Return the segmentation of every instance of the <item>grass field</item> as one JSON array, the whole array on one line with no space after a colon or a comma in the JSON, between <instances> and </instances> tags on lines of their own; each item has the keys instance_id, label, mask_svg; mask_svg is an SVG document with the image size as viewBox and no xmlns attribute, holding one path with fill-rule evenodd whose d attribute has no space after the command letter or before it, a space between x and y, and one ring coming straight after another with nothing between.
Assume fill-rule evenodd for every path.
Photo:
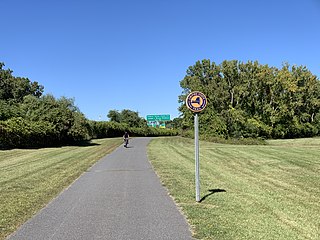
<instances>
[{"instance_id":1,"label":"grass field","mask_svg":"<svg viewBox=\"0 0 320 240\"><path fill-rule=\"evenodd\" d=\"M50 201L54 197L77 178L86 170L98 160L114 149L122 143L122 139L118 138L116 139L109 139L93 140L91 144L87 146L72 146L57 148L47 148L27 150L16 149L0 151L0 239L3 239Z\"/></svg>"},{"instance_id":2,"label":"grass field","mask_svg":"<svg viewBox=\"0 0 320 240\"><path fill-rule=\"evenodd\" d=\"M263 146L228 145L200 142L200 161L201 203L195 203L194 164L194 145L193 140L176 137L173 138L161 138L153 140L149 146L149 157L156 171L161 178L163 183L169 190L172 196L182 209L193 229L194 236L199 239L231 240L236 239L286 239L310 239L315 240L320 238L320 139L274 140Z\"/></svg>"}]
</instances>

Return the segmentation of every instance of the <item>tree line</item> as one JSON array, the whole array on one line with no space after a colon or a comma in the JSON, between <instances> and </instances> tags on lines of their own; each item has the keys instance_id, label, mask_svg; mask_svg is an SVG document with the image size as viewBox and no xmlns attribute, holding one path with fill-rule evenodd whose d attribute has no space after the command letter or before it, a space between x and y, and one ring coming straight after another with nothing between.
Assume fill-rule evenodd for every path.
<instances>
[{"instance_id":1,"label":"tree line","mask_svg":"<svg viewBox=\"0 0 320 240\"><path fill-rule=\"evenodd\" d=\"M4 64L0 62L0 148L27 147L38 147L53 146L71 144L78 144L84 141L88 141L93 138L110 137L117 137L122 136L124 131L128 131L135 136L147 136L174 135L178 133L174 130L162 129L150 129L144 123L144 119L139 117L136 113L130 110L123 110L122 119L116 122L112 121L108 122L88 120L75 104L74 99L63 97L57 99L52 95L48 94L44 94L44 87L35 81L33 82L27 78L17 77L13 76L13 71L9 69L4 69Z\"/></svg>"},{"instance_id":2,"label":"tree line","mask_svg":"<svg viewBox=\"0 0 320 240\"><path fill-rule=\"evenodd\" d=\"M260 64L256 61L241 62L236 60L224 61L219 65L207 59L198 62L188 68L186 75L180 82L183 91L179 98L180 105L179 109L182 114L180 126L184 131L190 131L193 127L193 115L185 105L186 96L192 91L201 91L207 96L208 104L205 110L200 113L201 134L205 137L242 138L256 137L267 138L293 138L318 136L320 132L320 80L304 66L291 66L286 63L280 68Z\"/></svg>"},{"instance_id":3,"label":"tree line","mask_svg":"<svg viewBox=\"0 0 320 240\"><path fill-rule=\"evenodd\" d=\"M320 80L304 66L292 66L285 64L280 68L260 64L256 61L241 62L236 60L224 61L219 65L206 59L198 62L188 68L186 75L179 83L183 91L179 97L181 117L174 119L167 124L174 129L160 129L148 127L146 120L140 117L138 113L127 109L120 111L110 110L108 114L110 121L89 121L75 104L74 99L65 97L57 98L49 94L44 94L44 87L37 82L33 82L26 78L13 76L13 71L9 69L4 69L4 64L0 62L0 147L36 147L75 144L95 138L122 136L124 131L129 131L131 135L142 136L177 135L179 132L186 136L192 136L193 128L193 114L185 105L186 96L192 91L201 91L207 96L208 104L205 110L200 113L200 133L202 137L208 139L217 137L226 139L233 138L292 138L320 136Z\"/></svg>"}]
</instances>

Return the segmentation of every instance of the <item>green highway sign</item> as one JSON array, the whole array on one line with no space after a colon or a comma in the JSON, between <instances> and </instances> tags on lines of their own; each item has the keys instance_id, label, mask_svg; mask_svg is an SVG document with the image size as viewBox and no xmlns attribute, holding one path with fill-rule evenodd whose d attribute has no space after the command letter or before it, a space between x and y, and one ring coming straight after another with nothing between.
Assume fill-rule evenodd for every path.
<instances>
[{"instance_id":1,"label":"green highway sign","mask_svg":"<svg viewBox=\"0 0 320 240\"><path fill-rule=\"evenodd\" d=\"M147 121L170 121L170 115L147 115L146 117Z\"/></svg>"}]
</instances>

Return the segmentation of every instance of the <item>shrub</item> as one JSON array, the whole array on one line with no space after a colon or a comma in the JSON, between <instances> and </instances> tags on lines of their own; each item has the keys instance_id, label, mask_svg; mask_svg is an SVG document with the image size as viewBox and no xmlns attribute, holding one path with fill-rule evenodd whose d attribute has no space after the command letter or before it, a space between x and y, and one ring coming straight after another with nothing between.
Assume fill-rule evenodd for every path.
<instances>
[{"instance_id":1,"label":"shrub","mask_svg":"<svg viewBox=\"0 0 320 240\"><path fill-rule=\"evenodd\" d=\"M118 137L122 137L125 131L129 132L130 136L137 136L135 137L143 136L147 137L147 136L151 137L160 136L173 136L178 135L178 131L177 130L169 129L163 129L159 128L147 127L147 126L139 128L135 127L128 127L130 126L124 123L111 122L95 121L91 121L89 122L90 128L90 133L92 138L97 138Z\"/></svg>"},{"instance_id":2,"label":"shrub","mask_svg":"<svg viewBox=\"0 0 320 240\"><path fill-rule=\"evenodd\" d=\"M0 121L0 147L4 148L21 147L32 147L51 146L57 144L58 135L54 128L53 124L49 122L41 121L29 121L19 117L15 118L12 118L5 121Z\"/></svg>"}]
</instances>

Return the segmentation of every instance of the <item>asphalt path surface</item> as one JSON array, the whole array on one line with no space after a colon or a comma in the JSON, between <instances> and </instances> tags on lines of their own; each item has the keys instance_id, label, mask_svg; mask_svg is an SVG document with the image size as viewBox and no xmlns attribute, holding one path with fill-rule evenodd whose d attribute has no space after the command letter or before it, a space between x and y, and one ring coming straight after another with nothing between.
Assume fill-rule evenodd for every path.
<instances>
[{"instance_id":1,"label":"asphalt path surface","mask_svg":"<svg viewBox=\"0 0 320 240\"><path fill-rule=\"evenodd\" d=\"M37 214L23 225L7 239L14 240L68 240L117 239L132 240L153 239L179 239L183 240L192 239L188 224L180 212L154 172L147 158L146 147L151 138L138 138L130 140L128 149L121 146L98 162L86 172Z\"/></svg>"}]
</instances>

